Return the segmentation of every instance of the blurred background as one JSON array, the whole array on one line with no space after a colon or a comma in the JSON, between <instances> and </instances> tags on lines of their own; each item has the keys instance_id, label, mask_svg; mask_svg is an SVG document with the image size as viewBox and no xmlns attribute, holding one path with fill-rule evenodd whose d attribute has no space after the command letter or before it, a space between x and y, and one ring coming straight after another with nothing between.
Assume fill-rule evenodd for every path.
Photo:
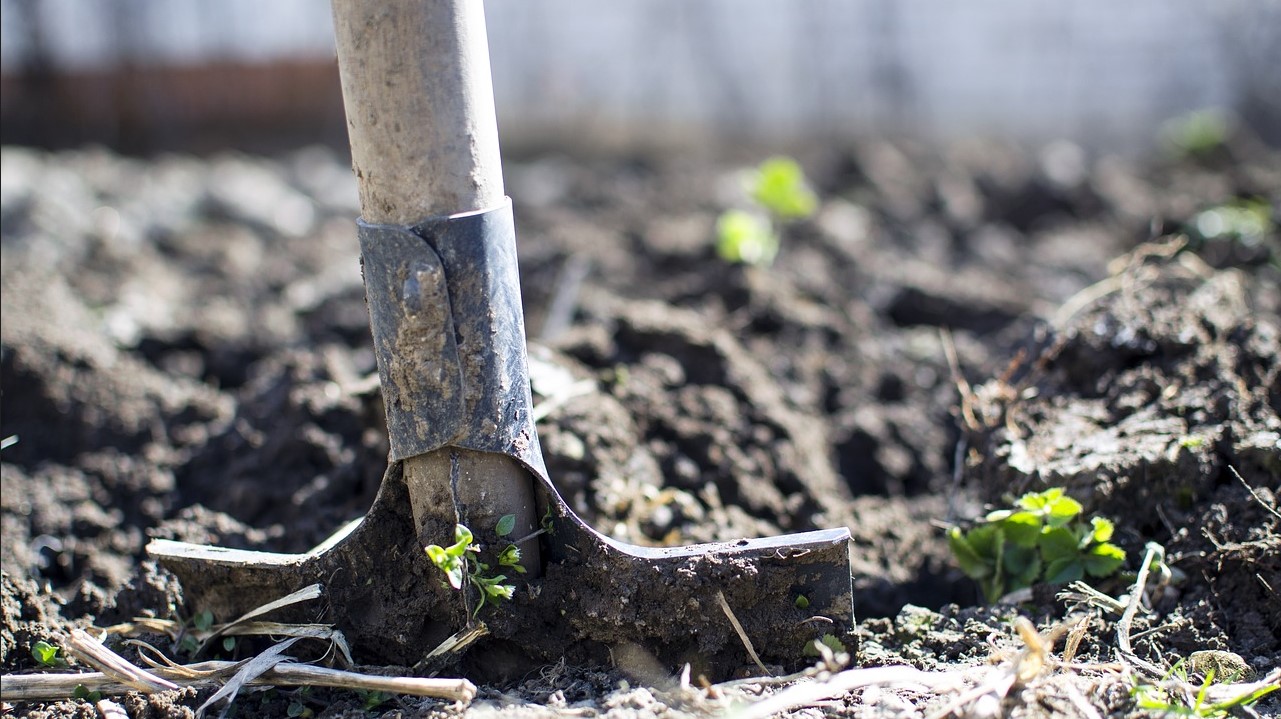
<instances>
[{"instance_id":1,"label":"blurred background","mask_svg":"<svg viewBox=\"0 0 1281 719\"><path fill-rule=\"evenodd\" d=\"M620 149L656 145L713 145L750 141L776 146L878 138L942 141L981 135L1038 144L1065 138L1094 151L1139 154L1153 147L1163 122L1211 107L1273 145L1281 141L1281 4L1270 0L1149 0L1028 3L1018 0L917 0L801 0L785 3L768 0L492 0L486 3L496 98L504 144L508 152L553 147ZM98 143L126 152L245 150L278 151L319 142L342 148L345 143L329 6L320 0L2 0L0 142L56 147Z\"/></svg>"}]
</instances>

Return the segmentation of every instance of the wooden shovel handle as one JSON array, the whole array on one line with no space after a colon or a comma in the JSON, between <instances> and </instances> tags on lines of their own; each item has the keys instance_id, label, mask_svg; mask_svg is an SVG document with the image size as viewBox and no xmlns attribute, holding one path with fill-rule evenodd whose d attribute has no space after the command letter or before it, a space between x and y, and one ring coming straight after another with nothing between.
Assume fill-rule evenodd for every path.
<instances>
[{"instance_id":1,"label":"wooden shovel handle","mask_svg":"<svg viewBox=\"0 0 1281 719\"><path fill-rule=\"evenodd\" d=\"M357 178L363 218L369 223L411 225L425 218L493 208L503 202L504 192L483 8L480 0L332 0L339 66L354 170Z\"/></svg>"}]
</instances>

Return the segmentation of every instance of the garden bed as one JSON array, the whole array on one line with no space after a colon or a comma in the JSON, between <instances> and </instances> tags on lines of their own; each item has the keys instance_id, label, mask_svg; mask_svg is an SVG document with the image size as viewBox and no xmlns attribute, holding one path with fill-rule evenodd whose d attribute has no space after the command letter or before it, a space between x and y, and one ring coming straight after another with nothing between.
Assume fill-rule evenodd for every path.
<instances>
[{"instance_id":1,"label":"garden bed","mask_svg":"<svg viewBox=\"0 0 1281 719\"><path fill-rule=\"evenodd\" d=\"M848 525L853 535L857 625L853 667L908 665L933 674L834 691L817 706L839 716L922 716L949 706L980 712L990 673L1043 657L1046 668L997 692L1013 716L1135 715L1135 683L1159 683L1117 653L1122 632L1140 661L1164 668L1206 649L1234 653L1257 675L1281 664L1281 422L1280 253L1276 231L1232 233L1244 200L1259 198L1274 224L1281 193L1281 157L1240 138L1203 154L1138 163L1056 145L1037 152L975 142L940 151L879 142L800 155L822 202L815 216L785 226L778 259L768 268L728 264L715 253L715 218L738 200L737 173L759 159L657 153L604 159L535 156L508 160L505 178L515 206L536 405L545 405L539 432L551 476L572 508L605 534L660 546ZM53 154L7 147L3 155L3 420L3 581L0 587L0 665L6 674L38 671L34 642L63 645L72 627L103 627L148 615L189 621L178 586L142 554L151 536L293 553L307 550L371 506L388 453L357 259L355 185L338 154L317 147L272 160L245 156L125 158L100 150ZM1148 542L1160 543L1171 573L1147 584L1147 603L1119 630L1121 614L1039 584L1017 602L991 608L951 559L945 532L1024 492L1062 486L1092 515L1111 518L1128 563L1098 589L1115 598L1130 594ZM681 686L678 667L654 668L618 655L610 666L549 665L497 677L467 663L451 668L482 685L471 709L428 699L392 698L372 708L385 716L563 712L620 715L702 714L756 701L784 685ZM348 691L278 689L237 699L237 716L283 716L292 705L322 716L362 715L369 698ZM120 701L136 716L186 716L212 692L185 690ZM91 708L73 700L8 705L13 715L60 716ZM1060 643L1047 655L1012 627L1017 615ZM793 686L830 686L836 660ZM269 644L246 639L221 654L243 659ZM1064 632L1078 640L1072 665L1061 664Z\"/></svg>"}]
</instances>

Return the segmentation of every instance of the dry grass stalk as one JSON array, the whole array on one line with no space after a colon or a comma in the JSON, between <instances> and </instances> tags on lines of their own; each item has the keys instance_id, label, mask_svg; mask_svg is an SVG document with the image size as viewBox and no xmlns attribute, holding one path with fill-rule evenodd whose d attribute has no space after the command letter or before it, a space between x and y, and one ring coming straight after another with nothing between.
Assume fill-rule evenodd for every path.
<instances>
[{"instance_id":1,"label":"dry grass stalk","mask_svg":"<svg viewBox=\"0 0 1281 719\"><path fill-rule=\"evenodd\" d=\"M717 598L723 611L727 617L744 646L750 657L763 674L767 675L771 674L760 659L753 645L741 624L730 607L721 590L717 590Z\"/></svg>"},{"instance_id":2,"label":"dry grass stalk","mask_svg":"<svg viewBox=\"0 0 1281 719\"><path fill-rule=\"evenodd\" d=\"M436 698L450 701L469 702L475 697L476 688L469 680L411 677L391 677L365 674L289 662L281 662L246 684L253 686L310 686L372 691ZM101 672L52 673L0 676L0 698L4 701L51 701L72 698L77 686L106 695L121 695L137 689ZM217 680L232 675L244 662L208 661L166 669L156 669L155 674L173 682L176 687L191 686L201 688L216 686Z\"/></svg>"},{"instance_id":3,"label":"dry grass stalk","mask_svg":"<svg viewBox=\"0 0 1281 719\"><path fill-rule=\"evenodd\" d=\"M130 663L104 645L86 631L79 629L73 629L67 642L69 651L82 661L120 682L136 690L146 693L176 689L178 685L148 672Z\"/></svg>"}]
</instances>

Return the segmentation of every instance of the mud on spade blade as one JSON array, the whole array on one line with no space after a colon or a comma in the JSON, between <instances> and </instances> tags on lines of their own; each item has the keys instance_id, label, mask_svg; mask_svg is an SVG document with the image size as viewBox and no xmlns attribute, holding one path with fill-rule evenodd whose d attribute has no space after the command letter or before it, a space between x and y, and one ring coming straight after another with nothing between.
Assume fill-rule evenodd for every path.
<instances>
[{"instance_id":1,"label":"mud on spade blade","mask_svg":"<svg viewBox=\"0 0 1281 719\"><path fill-rule=\"evenodd\" d=\"M442 641L479 620L491 634L534 661L608 659L608 648L641 646L669 669L688 661L714 677L752 661L724 607L728 607L761 658L767 663L796 664L808 643L829 634L847 643L853 618L848 529L838 529L682 547L652 548L625 544L595 532L571 511L547 476L532 417L510 203L491 210L431 219L412 227L359 225L368 301L391 442L391 462L370 512L309 553L289 555L242 551L156 540L147 549L180 579L189 602L226 620L315 582L325 586L321 608L293 608L294 619L331 623L344 632L358 655L370 660L415 664ZM436 507L406 482L402 460L429 453L444 458L471 451L508 456L527 468L543 530L527 542L538 542L539 566L507 580L517 586L512 600L485 607L473 618L475 595L450 589L424 555L423 543L449 544L452 530L441 517L470 526L482 543L496 539L467 519L484 511L454 476L452 496Z\"/></svg>"}]
</instances>

